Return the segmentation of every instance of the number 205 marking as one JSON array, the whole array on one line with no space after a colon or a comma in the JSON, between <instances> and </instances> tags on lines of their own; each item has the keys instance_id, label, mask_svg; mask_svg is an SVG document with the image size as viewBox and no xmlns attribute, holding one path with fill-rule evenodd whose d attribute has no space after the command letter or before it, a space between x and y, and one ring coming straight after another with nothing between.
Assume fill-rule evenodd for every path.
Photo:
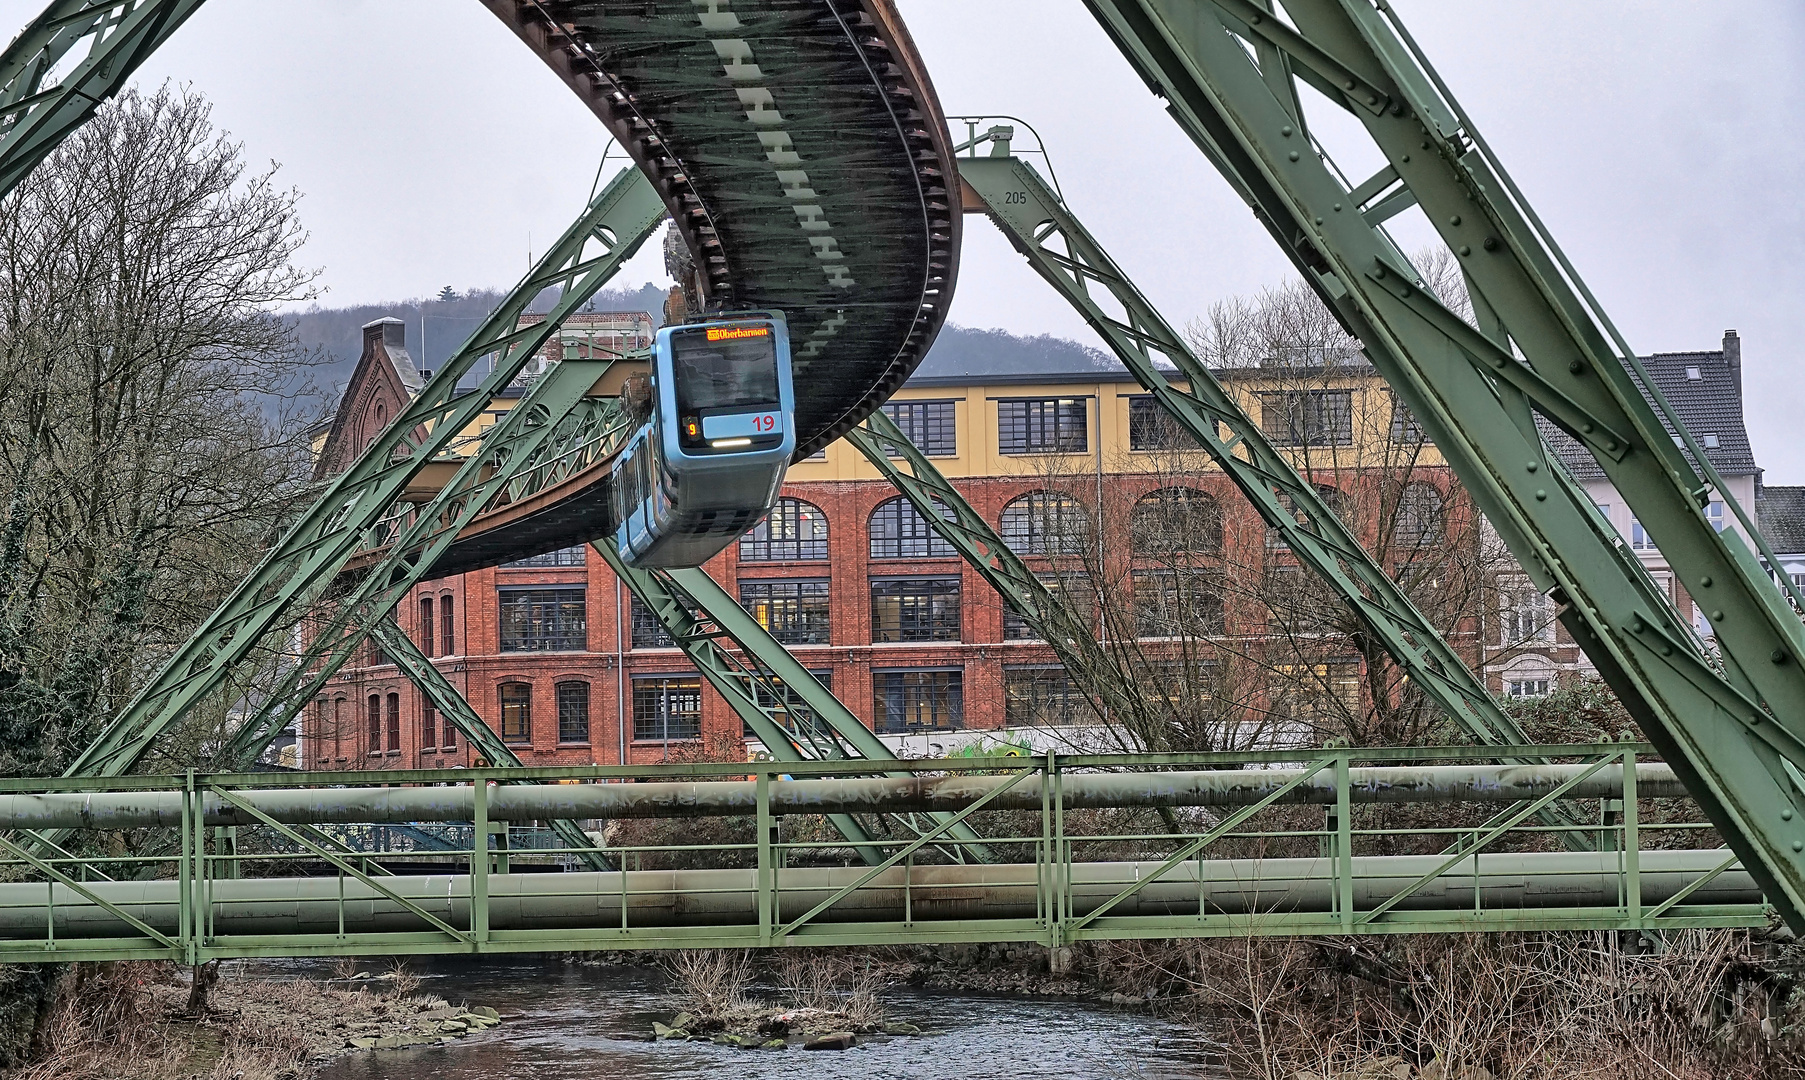
<instances>
[{"instance_id":1,"label":"number 205 marking","mask_svg":"<svg viewBox=\"0 0 1805 1080\"><path fill-rule=\"evenodd\" d=\"M1027 193L1024 191L1005 192L1005 205L1016 204L1027 204Z\"/></svg>"}]
</instances>

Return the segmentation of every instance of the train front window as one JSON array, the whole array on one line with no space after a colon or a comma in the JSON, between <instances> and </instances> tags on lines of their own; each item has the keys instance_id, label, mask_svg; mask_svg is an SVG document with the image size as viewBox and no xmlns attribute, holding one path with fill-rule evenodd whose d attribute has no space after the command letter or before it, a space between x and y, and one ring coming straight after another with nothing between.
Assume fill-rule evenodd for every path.
<instances>
[{"instance_id":1,"label":"train front window","mask_svg":"<svg viewBox=\"0 0 1805 1080\"><path fill-rule=\"evenodd\" d=\"M697 416L723 410L739 410L779 403L777 341L769 325L700 327L671 335L672 357L679 414Z\"/></svg>"}]
</instances>

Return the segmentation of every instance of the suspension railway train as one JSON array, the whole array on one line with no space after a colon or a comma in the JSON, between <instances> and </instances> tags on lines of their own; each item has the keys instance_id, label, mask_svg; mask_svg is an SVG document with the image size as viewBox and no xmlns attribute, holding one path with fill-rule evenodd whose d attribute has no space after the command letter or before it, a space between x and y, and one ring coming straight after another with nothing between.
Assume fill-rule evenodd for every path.
<instances>
[{"instance_id":1,"label":"suspension railway train","mask_svg":"<svg viewBox=\"0 0 1805 1080\"><path fill-rule=\"evenodd\" d=\"M681 567L702 565L762 518L775 502L796 442L789 342L786 322L780 313L761 314L665 327L656 335L652 361L652 409L613 464L611 481L614 538L624 562L634 567Z\"/></svg>"}]
</instances>

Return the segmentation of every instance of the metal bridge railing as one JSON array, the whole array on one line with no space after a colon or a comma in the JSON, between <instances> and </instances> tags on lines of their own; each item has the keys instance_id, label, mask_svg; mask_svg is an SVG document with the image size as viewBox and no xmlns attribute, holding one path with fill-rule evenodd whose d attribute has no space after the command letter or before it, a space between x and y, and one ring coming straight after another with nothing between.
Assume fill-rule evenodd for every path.
<instances>
[{"instance_id":1,"label":"metal bridge railing","mask_svg":"<svg viewBox=\"0 0 1805 1080\"><path fill-rule=\"evenodd\" d=\"M1766 925L1772 912L1732 852L1700 845L1710 827L1695 816L1645 821L1645 811L1671 813L1679 782L1638 743L1510 748L1557 764L1538 768L1473 764L1495 748L1301 749L1227 754L1079 755L892 762L892 776L870 777L868 762L698 763L652 766L0 781L0 826L60 825L77 814L89 829L175 830L181 840L172 855L42 855L0 836L0 962L160 958L187 963L242 956L892 944L1014 940L1060 946L1087 939L1512 930L1643 930ZM619 871L579 872L572 850L527 818L686 818L663 835L628 829L603 850ZM883 858L866 866L825 817L851 804L939 814L919 835L871 840ZM392 843L401 836L426 835L445 872L413 876L382 864L419 858ZM992 863L956 862L959 826L979 823ZM510 859L558 862L570 873L510 873ZM1559 801L1585 823L1549 826L1537 814ZM1587 829L1599 850L1567 851L1561 830ZM1178 829L1161 829L1159 807L1169 809Z\"/></svg>"}]
</instances>

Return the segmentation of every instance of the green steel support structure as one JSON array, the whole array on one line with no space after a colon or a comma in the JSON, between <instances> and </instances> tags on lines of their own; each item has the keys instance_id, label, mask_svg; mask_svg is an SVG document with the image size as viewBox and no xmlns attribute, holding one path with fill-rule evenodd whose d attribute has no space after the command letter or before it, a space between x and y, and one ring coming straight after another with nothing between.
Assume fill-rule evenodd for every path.
<instances>
[{"instance_id":1,"label":"green steel support structure","mask_svg":"<svg viewBox=\"0 0 1805 1080\"><path fill-rule=\"evenodd\" d=\"M262 773L0 781L14 815L55 791L72 810L120 791L180 836L179 852L137 857L47 858L0 839L0 961L171 959L191 964L224 957L463 953L706 947L845 946L1016 940L1058 946L1084 940L1271 935L1378 935L1433 932L1666 929L1765 926L1774 913L1732 851L1670 847L1675 829L1697 835L1705 823L1641 825L1636 815L1594 828L1606 834L1605 851L1551 851L1531 817L1553 801L1629 794L1647 745L1510 747L1510 757L1564 759L1562 771L1508 797L1482 825L1401 829L1349 815L1350 801L1394 798L1351 788L1352 764L1421 767L1472 761L1475 746L1369 750L1300 748L1239 754L1049 756L889 763L887 771L957 807L919 837L871 841L884 855L870 866L822 865L839 840L781 840L773 826L781 816L817 816L811 784L835 807L857 797L844 784L871 772L868 762L824 761L290 774ZM732 780L731 812L756 816L762 827L746 842L617 849L624 863L640 850L725 860L717 870L494 875L485 827L500 784L531 783L531 805L567 805L592 782L668 800L663 789ZM449 796L424 818L475 817L473 845L441 854L452 865L430 876L383 872L382 855L348 854L320 843L295 821L330 821L341 798L376 799L387 785L425 806L437 791ZM961 865L921 858L967 819L1004 805L1013 817L994 822L986 843L1015 853L1006 863ZM1149 796L1187 814L1178 836L1095 828L1072 820L1082 807L1151 806ZM1176 777L1232 777L1242 795L1207 807L1171 788ZM83 881L87 861L142 864L138 881ZM1298 829L1297 803L1336 803L1335 819ZM1077 803L1066 792L1104 782L1118 797ZM239 843L222 842L221 818L238 823ZM1109 861L1125 848L1141 853L1135 862ZM296 872L326 866L327 877Z\"/></svg>"},{"instance_id":2,"label":"green steel support structure","mask_svg":"<svg viewBox=\"0 0 1805 1080\"><path fill-rule=\"evenodd\" d=\"M788 762L863 759L873 762L878 775L895 775L886 769L896 758L889 748L702 569L648 570L627 567L609 539L592 545L647 609L654 614L702 675L777 759ZM878 863L884 858L871 832L853 815L835 814L829 819L867 862ZM957 858L986 857L978 835L956 822L948 831L959 844L944 849ZM900 830L919 836L925 830L911 815L886 818ZM945 815L930 815L936 827L946 825Z\"/></svg>"},{"instance_id":3,"label":"green steel support structure","mask_svg":"<svg viewBox=\"0 0 1805 1080\"><path fill-rule=\"evenodd\" d=\"M1760 537L1693 441L1390 8L1367 0L1283 0L1284 19L1256 0L1084 0L1181 126L1238 191L1426 428L1519 561L1556 600L1565 623L1796 931L1805 926L1805 647L1805 630L1739 535L1715 531L1702 510L1714 490L1730 503L1748 537ZM1717 653L1709 656L1544 444L1534 420L1538 414L1586 447L1656 541L1681 585L1709 612ZM1477 313L1477 329L1441 305L1382 227L1387 218L1415 204L1459 259ZM1358 183L1341 179L1311 135L1294 81L1302 79L1356 119L1387 164Z\"/></svg>"},{"instance_id":4,"label":"green steel support structure","mask_svg":"<svg viewBox=\"0 0 1805 1080\"><path fill-rule=\"evenodd\" d=\"M55 0L0 53L0 198L10 191L57 145L125 84L141 63L197 9L203 0ZM47 87L45 81L86 41L88 54Z\"/></svg>"},{"instance_id":5,"label":"green steel support structure","mask_svg":"<svg viewBox=\"0 0 1805 1080\"><path fill-rule=\"evenodd\" d=\"M464 697L393 621L382 617L376 621L369 633L443 717L455 725L469 743L495 768L520 769L524 765L515 753L482 719ZM552 819L548 824L560 841L593 870L609 870L615 868L594 846L586 834L572 820Z\"/></svg>"},{"instance_id":6,"label":"green steel support structure","mask_svg":"<svg viewBox=\"0 0 1805 1080\"><path fill-rule=\"evenodd\" d=\"M607 360L569 360L553 366L501 420L485 433L479 450L467 457L448 485L423 505L399 504L390 511L398 526L384 558L360 574L342 595L330 596L311 641L255 715L235 731L224 758L233 768L246 768L344 666L351 662L372 632L391 621L399 599L428 574L436 558L477 514L494 500L560 477L569 469L604 459L623 443L630 428L612 399L587 398L585 394L612 362Z\"/></svg>"},{"instance_id":7,"label":"green steel support structure","mask_svg":"<svg viewBox=\"0 0 1805 1080\"><path fill-rule=\"evenodd\" d=\"M566 316L581 306L636 249L666 212L661 200L637 170L625 170L614 179L462 347L345 472L340 474L224 605L214 612L120 716L70 767L69 775L117 775L129 770L161 732L180 719L193 702L219 687L231 671L292 611L314 599L357 551L391 544L400 564L393 579L426 574L432 563L420 546L408 548L393 511L409 481L483 412L557 330ZM563 292L545 320L520 329L519 317L538 293L556 285ZM495 357L488 373L472 388L460 389L458 383L490 353ZM430 532L435 523L421 516L414 524Z\"/></svg>"}]
</instances>

